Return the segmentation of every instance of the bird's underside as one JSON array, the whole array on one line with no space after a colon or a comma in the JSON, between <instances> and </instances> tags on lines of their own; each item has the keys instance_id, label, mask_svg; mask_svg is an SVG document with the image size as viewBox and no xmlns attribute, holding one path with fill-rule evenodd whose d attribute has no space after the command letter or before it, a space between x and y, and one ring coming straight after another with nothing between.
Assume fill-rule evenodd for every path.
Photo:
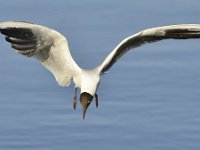
<instances>
[{"instance_id":1,"label":"bird's underside","mask_svg":"<svg viewBox=\"0 0 200 150\"><path fill-rule=\"evenodd\" d=\"M59 85L64 87L69 86L72 80L74 81L75 85L75 93L73 106L76 110L77 98L77 88L81 88L80 98L80 102L83 108L83 117L85 117L86 111L94 96L95 97L96 107L98 107L98 103L97 88L99 84L100 80L100 76L110 69L117 60L127 52L130 50L148 43L156 42L165 39L193 39L200 38L200 24L186 24L174 25L152 28L144 30L128 37L121 41L108 55L100 65L95 68L91 70L85 70L79 67L71 56L70 51L67 40L62 34L52 29L43 26L25 22L10 22L0 22L0 32L5 36L5 40L11 44L12 48L16 49L17 53L29 57L33 57L40 61L55 77Z\"/></svg>"}]
</instances>

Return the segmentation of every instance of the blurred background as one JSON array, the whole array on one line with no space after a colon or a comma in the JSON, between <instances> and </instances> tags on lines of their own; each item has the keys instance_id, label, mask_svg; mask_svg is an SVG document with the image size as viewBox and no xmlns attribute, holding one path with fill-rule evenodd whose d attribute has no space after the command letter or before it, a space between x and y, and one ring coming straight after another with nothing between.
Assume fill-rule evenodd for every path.
<instances>
[{"instance_id":1,"label":"blurred background","mask_svg":"<svg viewBox=\"0 0 200 150\"><path fill-rule=\"evenodd\" d=\"M67 88L63 88L58 86L53 76L39 64L36 60L17 55L8 43L4 42L4 37L0 36L0 150L64 150L68 149L73 150L85 149L90 150L114 149L119 150L123 149L130 150L147 150L151 149L158 150L184 150L200 148L200 70L200 50L199 39L193 40L169 40L151 44L135 49L124 56L102 79L98 91L100 106L96 110L94 102L90 105L85 121L82 117L80 104L75 112L73 108L74 84ZM60 32L67 37L70 45L72 56L81 67L90 68L99 64L116 45L124 38L146 28L174 24L191 23L200 24L200 0L176 0L170 1L156 0L152 1L146 0L122 0L86 0L82 1L70 0L49 1L45 0L7 0L0 3L0 21L26 21L50 27Z\"/></svg>"}]
</instances>

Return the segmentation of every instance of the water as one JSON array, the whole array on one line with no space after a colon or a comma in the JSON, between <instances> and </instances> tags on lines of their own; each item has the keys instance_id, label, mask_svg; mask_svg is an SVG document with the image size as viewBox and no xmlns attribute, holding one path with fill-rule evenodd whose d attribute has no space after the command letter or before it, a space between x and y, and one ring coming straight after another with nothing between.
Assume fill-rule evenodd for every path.
<instances>
[{"instance_id":1,"label":"water","mask_svg":"<svg viewBox=\"0 0 200 150\"><path fill-rule=\"evenodd\" d=\"M17 55L4 40L2 35L0 41L0 130L0 149L5 150L65 150L94 149L98 150L107 149L145 150L149 149L158 150L184 150L200 148L200 99L200 84L200 60L200 46L198 40L177 41L169 40L141 47L124 56L110 71L107 75L103 76L98 92L101 106L97 110L93 102L90 107L85 120L82 120L80 104L74 112L72 104L74 89L72 84L68 89L59 87L50 73L34 60ZM101 62L106 55L124 38L145 28L163 25L182 23L200 23L199 1L195 0L186 1L176 0L171 3L167 1L155 0L151 3L146 0L137 1L105 0L97 1L87 0L83 2L77 1L61 1L18 0L14 1L8 0L1 3L0 8L0 17L2 21L13 20L23 20L49 26L59 31L68 37L74 59L83 67L93 67Z\"/></svg>"}]
</instances>

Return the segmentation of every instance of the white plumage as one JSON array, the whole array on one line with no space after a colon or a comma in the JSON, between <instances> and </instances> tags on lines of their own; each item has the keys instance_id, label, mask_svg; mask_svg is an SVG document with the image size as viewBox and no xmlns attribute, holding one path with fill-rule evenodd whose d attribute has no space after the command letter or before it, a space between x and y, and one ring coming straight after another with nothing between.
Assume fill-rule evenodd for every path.
<instances>
[{"instance_id":1,"label":"white plumage","mask_svg":"<svg viewBox=\"0 0 200 150\"><path fill-rule=\"evenodd\" d=\"M16 49L18 53L24 55L28 57L33 57L39 60L55 77L59 85L64 87L69 86L72 80L75 84L75 88L74 107L76 110L76 96L77 88L81 89L80 99L83 109L83 116L84 118L87 109L92 100L94 95L96 99L96 106L98 106L98 98L96 93L100 80L100 76L110 69L115 62L129 50L135 48L144 44L159 41L165 39L179 39L200 38L200 24L189 24L173 25L154 28L144 30L128 37L118 44L110 54L106 57L102 63L95 68L90 70L86 70L79 67L73 59L71 55L67 40L63 35L56 31L52 29L42 26L30 23L24 22L0 22L0 32L6 36L6 41L10 42L12 47Z\"/></svg>"}]
</instances>

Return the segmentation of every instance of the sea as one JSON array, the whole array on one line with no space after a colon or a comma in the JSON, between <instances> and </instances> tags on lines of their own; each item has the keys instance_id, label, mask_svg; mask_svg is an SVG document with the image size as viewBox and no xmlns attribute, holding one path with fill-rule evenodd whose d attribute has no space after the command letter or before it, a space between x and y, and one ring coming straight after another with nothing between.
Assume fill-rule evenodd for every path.
<instances>
[{"instance_id":1,"label":"sea","mask_svg":"<svg viewBox=\"0 0 200 150\"><path fill-rule=\"evenodd\" d=\"M82 120L82 112L79 100L80 91L78 91L78 100L77 111L73 110L74 86L73 82L68 88L59 87L53 75L47 70L35 59L22 56L16 53L4 39L4 35L0 35L0 150L99 150L200 150L200 39L180 40L166 40L141 46L128 52L105 74L101 76L101 81L97 93L99 97L99 106L97 110L94 100L88 109L86 118ZM60 0L56 1L42 0L7 0L0 3L0 22L7 21L25 21L53 28L67 37L69 43L72 56L79 66L83 68L92 68L101 63L104 59L123 39L140 31L149 28L174 24L200 24L200 0L176 0L170 1L156 0L152 1L146 0L135 1L127 0L86 0L82 1L74 0Z\"/></svg>"}]
</instances>

